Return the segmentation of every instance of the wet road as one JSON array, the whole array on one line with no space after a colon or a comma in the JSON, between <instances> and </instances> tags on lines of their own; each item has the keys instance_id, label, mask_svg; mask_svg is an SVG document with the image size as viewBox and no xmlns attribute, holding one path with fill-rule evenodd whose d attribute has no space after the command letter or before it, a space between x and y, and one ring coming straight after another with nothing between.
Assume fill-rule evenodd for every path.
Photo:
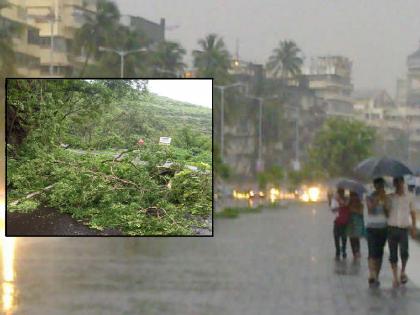
<instances>
[{"instance_id":1,"label":"wet road","mask_svg":"<svg viewBox=\"0 0 420 315\"><path fill-rule=\"evenodd\" d=\"M367 268L364 256L359 266L351 261L334 263L331 226L332 216L323 205L297 205L284 209L266 209L259 213L243 215L236 219L220 219L215 222L214 238L24 238L17 238L14 247L14 260L8 262L12 246L2 243L3 252L10 251L4 257L2 269L5 276L8 269L9 281L3 281L2 306L6 314L197 314L203 315L218 314L341 314L417 314L420 307L420 289L411 281L405 289L392 290L389 266L386 262L382 279L382 289L373 291L367 288ZM408 275L414 271L413 265L419 261L409 261ZM362 254L366 257L366 245L363 240ZM11 269L14 276L10 279Z\"/></svg>"}]
</instances>

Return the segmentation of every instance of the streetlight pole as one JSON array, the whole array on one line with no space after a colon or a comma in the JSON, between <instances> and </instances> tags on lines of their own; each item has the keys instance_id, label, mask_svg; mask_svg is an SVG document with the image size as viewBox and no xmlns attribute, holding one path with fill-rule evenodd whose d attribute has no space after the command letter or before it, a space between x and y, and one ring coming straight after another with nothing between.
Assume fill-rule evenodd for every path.
<instances>
[{"instance_id":1,"label":"streetlight pole","mask_svg":"<svg viewBox=\"0 0 420 315\"><path fill-rule=\"evenodd\" d=\"M238 82L230 85L218 86L213 86L216 88L220 89L221 93L221 159L223 163L224 161L224 89L235 87L242 86L246 85L240 82Z\"/></svg>"},{"instance_id":2,"label":"streetlight pole","mask_svg":"<svg viewBox=\"0 0 420 315\"><path fill-rule=\"evenodd\" d=\"M257 99L259 103L259 139L258 160L261 161L262 161L262 111L263 99L261 98L257 98Z\"/></svg>"},{"instance_id":3,"label":"streetlight pole","mask_svg":"<svg viewBox=\"0 0 420 315\"><path fill-rule=\"evenodd\" d=\"M296 120L295 124L296 126L296 130L295 149L295 155L296 167L299 168L300 168L300 164L299 159L300 155L299 140L300 135L299 130L299 121L300 115L299 106L296 106Z\"/></svg>"},{"instance_id":4,"label":"streetlight pole","mask_svg":"<svg viewBox=\"0 0 420 315\"><path fill-rule=\"evenodd\" d=\"M278 99L279 97L278 95L274 95L266 98L258 97L254 96L246 95L247 98L254 99L258 101L259 105L259 113L258 134L259 132L258 150L257 169L261 170L264 168L262 162L262 110L263 104L265 100L274 99Z\"/></svg>"},{"instance_id":5,"label":"streetlight pole","mask_svg":"<svg viewBox=\"0 0 420 315\"><path fill-rule=\"evenodd\" d=\"M295 109L295 146L294 144L295 150L295 159L293 167L297 170L301 169L300 168L300 160L299 162L300 156L300 131L299 127L300 119L300 109L299 105L294 106L286 105L286 107Z\"/></svg>"},{"instance_id":6,"label":"streetlight pole","mask_svg":"<svg viewBox=\"0 0 420 315\"><path fill-rule=\"evenodd\" d=\"M128 50L124 51L125 50L119 50L107 47L104 47L100 46L98 50L103 52L105 51L109 52L113 52L119 55L120 57L120 77L123 78L124 76L124 57L129 54L137 52L143 52L148 51L148 49L143 47L143 48L136 49L132 50Z\"/></svg>"}]
</instances>

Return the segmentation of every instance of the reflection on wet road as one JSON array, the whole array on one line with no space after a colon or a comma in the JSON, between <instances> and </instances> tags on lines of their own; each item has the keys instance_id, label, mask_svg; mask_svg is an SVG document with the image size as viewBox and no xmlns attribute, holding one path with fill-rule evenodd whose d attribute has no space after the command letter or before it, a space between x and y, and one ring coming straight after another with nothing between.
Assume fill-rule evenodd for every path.
<instances>
[{"instance_id":1,"label":"reflection on wet road","mask_svg":"<svg viewBox=\"0 0 420 315\"><path fill-rule=\"evenodd\" d=\"M4 274L3 283L10 283L13 287L3 286L3 310L9 309L9 314L178 314L186 315L201 314L303 314L391 314L398 308L398 314L415 314L420 306L420 290L410 282L406 290L392 291L389 267L385 263L380 294L372 294L367 287L367 267L364 257L359 266L349 261L338 264L334 263L331 224L333 219L324 205L293 205L287 209L265 209L260 213L247 214L232 220L216 220L214 238L19 238L15 244L14 261L12 252L6 253L11 244L2 247L3 257L11 258L15 265L3 261L2 270L16 270ZM366 246L363 240L362 252L366 256ZM6 282L5 275L12 276Z\"/></svg>"},{"instance_id":2,"label":"reflection on wet road","mask_svg":"<svg viewBox=\"0 0 420 315\"><path fill-rule=\"evenodd\" d=\"M4 203L0 203L0 212L3 214L0 218L0 230L2 234L0 237L0 241L2 261L2 303L1 307L3 314L10 315L12 314L14 305L15 285L14 286L15 274L14 266L15 256L14 257L16 238L8 238L4 236Z\"/></svg>"}]
</instances>

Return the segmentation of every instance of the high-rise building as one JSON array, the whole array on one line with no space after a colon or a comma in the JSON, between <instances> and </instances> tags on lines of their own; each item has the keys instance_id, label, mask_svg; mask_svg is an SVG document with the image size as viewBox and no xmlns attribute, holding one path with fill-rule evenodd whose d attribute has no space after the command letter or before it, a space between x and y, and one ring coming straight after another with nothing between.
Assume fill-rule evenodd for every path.
<instances>
[{"instance_id":1,"label":"high-rise building","mask_svg":"<svg viewBox=\"0 0 420 315\"><path fill-rule=\"evenodd\" d=\"M80 28L84 24L86 14L90 14L94 15L96 11L96 0L26 0L25 3L27 21L39 29L40 47L41 76L63 77L72 75L82 58L73 58L72 46L76 29Z\"/></svg>"},{"instance_id":2,"label":"high-rise building","mask_svg":"<svg viewBox=\"0 0 420 315\"><path fill-rule=\"evenodd\" d=\"M39 77L40 73L40 62L39 29L29 24L26 19L26 10L25 5L26 1L22 0L9 0L7 7L1 10L0 15L0 28L6 32L13 34L13 47L15 54L17 75L20 76ZM12 28L17 31L12 32Z\"/></svg>"},{"instance_id":3,"label":"high-rise building","mask_svg":"<svg viewBox=\"0 0 420 315\"><path fill-rule=\"evenodd\" d=\"M407 68L408 72L407 77L407 99L406 101L408 106L420 108L420 46L416 51L407 57Z\"/></svg>"}]
</instances>

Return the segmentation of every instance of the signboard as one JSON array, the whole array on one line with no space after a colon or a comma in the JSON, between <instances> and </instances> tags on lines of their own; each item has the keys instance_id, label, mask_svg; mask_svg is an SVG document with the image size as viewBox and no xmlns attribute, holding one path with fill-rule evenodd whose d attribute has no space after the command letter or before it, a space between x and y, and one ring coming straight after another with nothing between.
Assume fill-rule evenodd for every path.
<instances>
[{"instance_id":1,"label":"signboard","mask_svg":"<svg viewBox=\"0 0 420 315\"><path fill-rule=\"evenodd\" d=\"M160 137L159 142L159 144L168 145L170 145L171 141L171 137Z\"/></svg>"}]
</instances>

